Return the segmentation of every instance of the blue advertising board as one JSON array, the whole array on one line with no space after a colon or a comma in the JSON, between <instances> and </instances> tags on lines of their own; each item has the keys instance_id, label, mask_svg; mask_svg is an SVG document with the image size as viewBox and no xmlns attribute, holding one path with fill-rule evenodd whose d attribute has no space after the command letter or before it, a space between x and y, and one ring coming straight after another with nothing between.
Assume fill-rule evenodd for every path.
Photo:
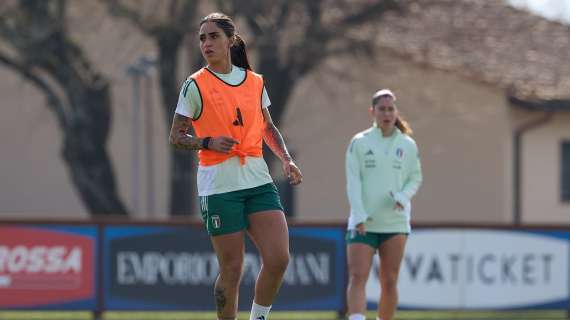
<instances>
[{"instance_id":1,"label":"blue advertising board","mask_svg":"<svg viewBox=\"0 0 570 320\"><path fill-rule=\"evenodd\" d=\"M214 310L213 284L218 274L218 264L209 239L203 228L191 227L168 227L108 226L104 232L104 293L105 297L104 306L106 310ZM339 310L343 307L345 280L345 261L343 232L337 228L290 227L291 260L284 278L284 282L275 304L275 310ZM249 310L252 302L255 280L261 266L260 258L251 242L247 240L240 294L239 310Z\"/></svg>"}]
</instances>

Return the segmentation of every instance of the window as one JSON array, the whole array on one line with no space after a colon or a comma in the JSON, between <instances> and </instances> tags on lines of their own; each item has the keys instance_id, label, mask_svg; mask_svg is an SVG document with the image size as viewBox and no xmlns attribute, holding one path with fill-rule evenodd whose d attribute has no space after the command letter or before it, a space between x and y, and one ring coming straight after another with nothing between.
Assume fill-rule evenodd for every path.
<instances>
[{"instance_id":1,"label":"window","mask_svg":"<svg viewBox=\"0 0 570 320\"><path fill-rule=\"evenodd\" d=\"M561 200L564 202L570 202L570 141L563 141L561 145Z\"/></svg>"}]
</instances>

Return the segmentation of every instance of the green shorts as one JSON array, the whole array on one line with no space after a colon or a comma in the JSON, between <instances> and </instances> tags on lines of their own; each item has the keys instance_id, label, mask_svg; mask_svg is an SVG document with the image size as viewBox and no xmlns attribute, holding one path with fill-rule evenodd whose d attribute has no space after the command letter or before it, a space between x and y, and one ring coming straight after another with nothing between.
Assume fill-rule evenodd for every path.
<instances>
[{"instance_id":1,"label":"green shorts","mask_svg":"<svg viewBox=\"0 0 570 320\"><path fill-rule=\"evenodd\" d=\"M375 249L379 248L381 244L396 235L403 234L407 235L409 233L383 233L367 232L363 235L361 235L355 230L347 230L346 236L345 238L347 245L355 243L361 243L369 245Z\"/></svg>"},{"instance_id":2,"label":"green shorts","mask_svg":"<svg viewBox=\"0 0 570 320\"><path fill-rule=\"evenodd\" d=\"M247 189L212 195L199 197L201 214L209 235L213 236L231 233L242 230L247 229L249 225L248 215L258 212L273 210L278 210L283 211L278 192L276 187L273 183L269 183L256 187Z\"/></svg>"}]
</instances>

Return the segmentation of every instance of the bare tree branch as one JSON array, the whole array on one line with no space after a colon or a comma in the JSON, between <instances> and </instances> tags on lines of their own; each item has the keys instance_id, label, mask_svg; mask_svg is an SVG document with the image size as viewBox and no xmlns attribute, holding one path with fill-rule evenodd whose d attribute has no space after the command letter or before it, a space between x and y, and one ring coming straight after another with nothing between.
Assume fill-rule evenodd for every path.
<instances>
[{"instance_id":1,"label":"bare tree branch","mask_svg":"<svg viewBox=\"0 0 570 320\"><path fill-rule=\"evenodd\" d=\"M179 0L171 0L169 8L169 15L172 17L176 17L179 7Z\"/></svg>"},{"instance_id":2,"label":"bare tree branch","mask_svg":"<svg viewBox=\"0 0 570 320\"><path fill-rule=\"evenodd\" d=\"M325 0L295 1L277 0L270 2L258 0L232 0L231 6L235 12L235 16L243 18L254 35L258 57L257 70L264 74L273 105L272 116L276 123L280 121L290 94L297 81L310 72L329 56L351 52L351 48L356 52L372 54L372 43L360 28L374 23L383 17L384 13L400 9L408 4L409 0L373 0L367 1Z\"/></svg>"},{"instance_id":3,"label":"bare tree branch","mask_svg":"<svg viewBox=\"0 0 570 320\"><path fill-rule=\"evenodd\" d=\"M34 84L39 90L43 92L46 97L47 105L56 116L58 122L61 127L66 127L68 123L65 113L63 103L56 93L48 84L48 83L30 71L29 68L13 60L3 53L0 53L0 63L1 63L18 73Z\"/></svg>"},{"instance_id":4,"label":"bare tree branch","mask_svg":"<svg viewBox=\"0 0 570 320\"><path fill-rule=\"evenodd\" d=\"M111 15L124 18L141 30L145 33L150 34L154 26L150 25L148 21L144 21L140 13L130 8L122 3L121 0L99 0L106 4L108 8Z\"/></svg>"},{"instance_id":5,"label":"bare tree branch","mask_svg":"<svg viewBox=\"0 0 570 320\"><path fill-rule=\"evenodd\" d=\"M378 19L384 14L388 12L397 10L402 8L401 2L394 0L377 0L376 3L370 6L364 6L358 11L354 13L343 18L337 25L341 28L348 28L352 27L357 26L365 22L371 21L373 19Z\"/></svg>"},{"instance_id":6,"label":"bare tree branch","mask_svg":"<svg viewBox=\"0 0 570 320\"><path fill-rule=\"evenodd\" d=\"M223 0L216 0L215 3L216 3L216 7L219 8L219 12L220 11L231 16L233 16L235 12L235 8L234 3L233 1Z\"/></svg>"},{"instance_id":7,"label":"bare tree branch","mask_svg":"<svg viewBox=\"0 0 570 320\"><path fill-rule=\"evenodd\" d=\"M181 31L186 31L186 32L195 30L196 26L192 25L191 22L194 21L193 16L195 16L197 11L198 11L199 1L184 1L180 10L180 14L173 15L175 23Z\"/></svg>"}]
</instances>

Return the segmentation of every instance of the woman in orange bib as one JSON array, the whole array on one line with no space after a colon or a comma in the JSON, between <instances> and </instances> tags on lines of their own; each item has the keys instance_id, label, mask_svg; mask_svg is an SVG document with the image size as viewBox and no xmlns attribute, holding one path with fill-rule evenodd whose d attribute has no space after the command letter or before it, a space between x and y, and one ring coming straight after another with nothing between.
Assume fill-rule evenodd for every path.
<instances>
[{"instance_id":1,"label":"woman in orange bib","mask_svg":"<svg viewBox=\"0 0 570 320\"><path fill-rule=\"evenodd\" d=\"M170 134L170 143L179 149L198 150L199 162L197 181L201 213L219 262L219 273L214 290L218 319L236 319L238 292L245 252L244 237L246 232L257 248L262 260L262 266L256 282L250 320L268 320L268 314L280 286L289 261L289 247L288 228L278 194L262 155L263 141L281 161L284 172L291 184L296 185L302 182L302 174L291 157L280 133L272 121L269 111L270 101L261 75L254 73L248 61L244 42L236 32L234 23L228 16L220 13L212 13L201 20L199 35L200 49L208 65L189 77L182 86ZM195 132L195 137L188 133L191 126Z\"/></svg>"}]
</instances>

